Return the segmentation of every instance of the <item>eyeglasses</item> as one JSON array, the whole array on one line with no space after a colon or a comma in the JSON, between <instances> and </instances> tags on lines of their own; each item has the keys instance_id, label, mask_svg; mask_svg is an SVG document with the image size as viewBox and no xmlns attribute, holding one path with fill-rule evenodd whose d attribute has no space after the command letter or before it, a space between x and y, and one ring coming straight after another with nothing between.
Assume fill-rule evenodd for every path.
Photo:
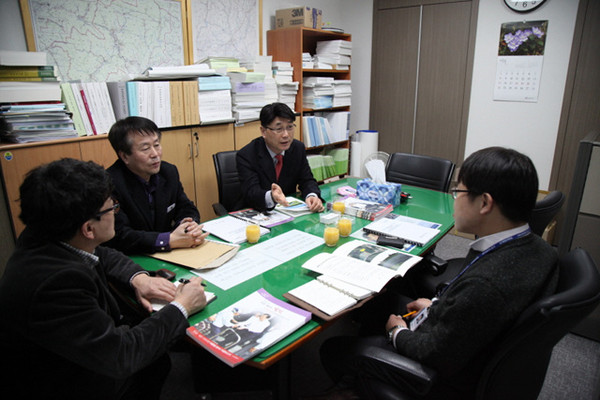
<instances>
[{"instance_id":1,"label":"eyeglasses","mask_svg":"<svg viewBox=\"0 0 600 400\"><path fill-rule=\"evenodd\" d=\"M114 201L114 205L104 210L102 210L95 214L95 218L99 220L100 220L103 215L113 210L116 215L120 209L120 205L118 201Z\"/></svg>"},{"instance_id":2,"label":"eyeglasses","mask_svg":"<svg viewBox=\"0 0 600 400\"><path fill-rule=\"evenodd\" d=\"M450 190L450 192L452 195L453 199L455 199L456 201L458 193L472 193L479 194L481 193L472 190L466 189L460 189L454 188Z\"/></svg>"},{"instance_id":3,"label":"eyeglasses","mask_svg":"<svg viewBox=\"0 0 600 400\"><path fill-rule=\"evenodd\" d=\"M295 124L291 124L284 127L280 127L276 128L264 127L278 134L282 134L285 131L292 133L295 131L296 126Z\"/></svg>"}]
</instances>

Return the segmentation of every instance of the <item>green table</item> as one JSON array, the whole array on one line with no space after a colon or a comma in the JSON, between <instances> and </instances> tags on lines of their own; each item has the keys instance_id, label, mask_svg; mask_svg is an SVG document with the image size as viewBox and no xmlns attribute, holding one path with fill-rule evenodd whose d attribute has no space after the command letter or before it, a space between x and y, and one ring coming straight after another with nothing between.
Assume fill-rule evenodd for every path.
<instances>
[{"instance_id":1,"label":"green table","mask_svg":"<svg viewBox=\"0 0 600 400\"><path fill-rule=\"evenodd\" d=\"M200 312L189 318L190 324L194 324L223 309L260 288L263 288L277 298L284 299L283 294L316 277L315 273L301 268L302 264L313 256L321 252L331 252L336 249L323 245L316 248L230 289L225 291L208 282L206 290L214 292L218 298ZM398 206L393 210L396 214L425 220L441 224L440 233L424 247L416 247L409 253L420 256L425 253L454 226L453 213L453 200L450 194L415 187L403 186L403 191L410 193L412 197L407 203ZM263 352L247 363L259 368L265 369L315 335L329 323L314 317L311 321L286 338ZM272 228L270 233L261 237L259 243L286 232L294 229L323 237L324 225L319 222L319 214L311 214L296 218L290 222ZM166 268L175 272L178 278L193 276L189 269L147 256L132 256L133 260L148 270ZM337 197L337 188L348 185L356 187L357 178L347 178L320 186L324 200L330 201ZM370 221L356 218L353 227L353 232L367 225ZM340 238L338 246L354 238ZM251 245L245 243L241 245L240 251Z\"/></svg>"}]
</instances>

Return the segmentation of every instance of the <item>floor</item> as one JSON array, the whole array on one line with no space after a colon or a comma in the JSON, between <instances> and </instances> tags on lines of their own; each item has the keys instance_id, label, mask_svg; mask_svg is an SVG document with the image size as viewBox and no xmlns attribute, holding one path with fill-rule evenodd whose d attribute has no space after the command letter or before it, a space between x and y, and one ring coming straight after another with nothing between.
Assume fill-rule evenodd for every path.
<instances>
[{"instance_id":1,"label":"floor","mask_svg":"<svg viewBox=\"0 0 600 400\"><path fill-rule=\"evenodd\" d=\"M574 334L569 334L556 345L549 367L545 383L538 400L562 400L566 399L589 400L600 400L600 343ZM318 352L321 343L330 336L352 333L356 328L349 319L341 319L322 334L289 356L275 368L289 368L291 379L287 398L294 400L324 391L332 384L320 364ZM287 397L268 390L255 390L242 392L235 387L235 372L223 368L223 377L231 373L231 385L225 385L220 394L202 394L195 391L194 382L203 382L202 369L196 373L192 372L191 358L187 352L172 352L171 356L173 361L173 368L163 390L161 400L187 399L192 400L260 400L283 399ZM469 241L459 236L448 235L436 246L436 254L444 259L465 256ZM206 369L210 370L215 367L207 366Z\"/></svg>"}]
</instances>

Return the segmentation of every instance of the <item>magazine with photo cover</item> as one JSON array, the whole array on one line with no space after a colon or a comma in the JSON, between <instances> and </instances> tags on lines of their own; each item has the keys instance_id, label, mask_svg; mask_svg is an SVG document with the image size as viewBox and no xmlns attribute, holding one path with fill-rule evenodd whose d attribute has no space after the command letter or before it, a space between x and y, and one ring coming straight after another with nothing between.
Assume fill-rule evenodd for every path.
<instances>
[{"instance_id":1,"label":"magazine with photo cover","mask_svg":"<svg viewBox=\"0 0 600 400\"><path fill-rule=\"evenodd\" d=\"M290 334L306 323L311 319L311 313L274 297L264 289L260 289L187 329L187 334L195 341L222 361L232 367L256 356L269 347Z\"/></svg>"}]
</instances>

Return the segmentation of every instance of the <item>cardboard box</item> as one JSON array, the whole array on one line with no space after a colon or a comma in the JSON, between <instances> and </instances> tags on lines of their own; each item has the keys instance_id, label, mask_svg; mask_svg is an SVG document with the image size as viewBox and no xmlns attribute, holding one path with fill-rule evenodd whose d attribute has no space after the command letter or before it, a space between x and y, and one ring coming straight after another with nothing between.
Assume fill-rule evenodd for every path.
<instances>
[{"instance_id":1,"label":"cardboard box","mask_svg":"<svg viewBox=\"0 0 600 400\"><path fill-rule=\"evenodd\" d=\"M310 28L321 29L322 25L322 10L304 6L302 7L298 7L286 9L276 10L276 29L294 27L300 26Z\"/></svg>"}]
</instances>

